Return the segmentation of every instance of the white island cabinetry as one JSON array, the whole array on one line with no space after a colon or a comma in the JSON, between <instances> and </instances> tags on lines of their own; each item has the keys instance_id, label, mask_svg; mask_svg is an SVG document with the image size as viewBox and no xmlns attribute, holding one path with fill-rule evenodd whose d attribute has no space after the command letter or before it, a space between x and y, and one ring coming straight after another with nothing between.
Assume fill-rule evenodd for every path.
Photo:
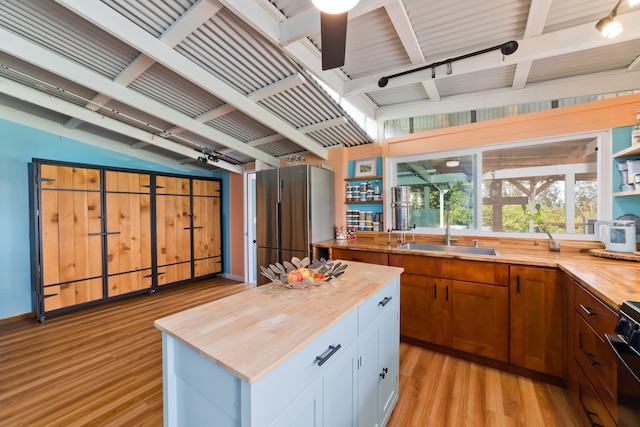
<instances>
[{"instance_id":1,"label":"white island cabinetry","mask_svg":"<svg viewBox=\"0 0 640 427\"><path fill-rule=\"evenodd\" d=\"M163 331L163 366L165 426L356 426L385 426L398 398L399 332L399 278L402 268L348 262L349 266L344 275L318 287L303 290L287 289L272 284L260 287L194 308L156 321L156 326Z\"/></svg>"}]
</instances>

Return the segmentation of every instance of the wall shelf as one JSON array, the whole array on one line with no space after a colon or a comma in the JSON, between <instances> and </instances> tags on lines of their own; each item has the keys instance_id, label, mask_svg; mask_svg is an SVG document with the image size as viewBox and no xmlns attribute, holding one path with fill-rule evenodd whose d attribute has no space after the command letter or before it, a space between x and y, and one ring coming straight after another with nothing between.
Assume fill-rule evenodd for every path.
<instances>
[{"instance_id":1,"label":"wall shelf","mask_svg":"<svg viewBox=\"0 0 640 427\"><path fill-rule=\"evenodd\" d=\"M381 179L384 177L380 176L369 176L365 177L347 178L343 179L348 182L355 181L365 181L377 179Z\"/></svg>"},{"instance_id":2,"label":"wall shelf","mask_svg":"<svg viewBox=\"0 0 640 427\"><path fill-rule=\"evenodd\" d=\"M354 205L363 204L361 205L368 204L382 204L383 202L383 200L372 200L370 201L345 201L345 204L348 205Z\"/></svg>"},{"instance_id":3,"label":"wall shelf","mask_svg":"<svg viewBox=\"0 0 640 427\"><path fill-rule=\"evenodd\" d=\"M640 144L635 144L637 145L632 146L620 151L613 154L613 158L617 158L624 157L640 155Z\"/></svg>"},{"instance_id":4,"label":"wall shelf","mask_svg":"<svg viewBox=\"0 0 640 427\"><path fill-rule=\"evenodd\" d=\"M633 196L640 196L640 190L632 190L628 191L614 192L613 195L614 197Z\"/></svg>"}]
</instances>

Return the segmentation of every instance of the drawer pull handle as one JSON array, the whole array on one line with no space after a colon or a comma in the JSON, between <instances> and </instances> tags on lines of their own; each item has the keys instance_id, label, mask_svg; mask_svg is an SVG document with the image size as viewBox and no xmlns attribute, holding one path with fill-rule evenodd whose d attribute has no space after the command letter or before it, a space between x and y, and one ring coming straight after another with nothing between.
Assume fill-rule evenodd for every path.
<instances>
[{"instance_id":1,"label":"drawer pull handle","mask_svg":"<svg viewBox=\"0 0 640 427\"><path fill-rule=\"evenodd\" d=\"M316 357L316 361L318 366L322 366L325 363L342 347L339 343L337 346L332 346L330 345L328 349L330 351L324 356L318 356Z\"/></svg>"},{"instance_id":2,"label":"drawer pull handle","mask_svg":"<svg viewBox=\"0 0 640 427\"><path fill-rule=\"evenodd\" d=\"M388 372L388 368L383 368L381 373L379 375L383 380Z\"/></svg>"},{"instance_id":3,"label":"drawer pull handle","mask_svg":"<svg viewBox=\"0 0 640 427\"><path fill-rule=\"evenodd\" d=\"M520 293L520 276L518 275L516 276L517 288L517 293Z\"/></svg>"},{"instance_id":4,"label":"drawer pull handle","mask_svg":"<svg viewBox=\"0 0 640 427\"><path fill-rule=\"evenodd\" d=\"M593 354L591 354L582 349L582 351L585 356L591 365L594 366L599 364L599 362L594 361L591 357L595 355Z\"/></svg>"},{"instance_id":5,"label":"drawer pull handle","mask_svg":"<svg viewBox=\"0 0 640 427\"><path fill-rule=\"evenodd\" d=\"M585 305L580 304L580 308L589 316L596 315L597 313L591 311L590 308L583 306Z\"/></svg>"},{"instance_id":6,"label":"drawer pull handle","mask_svg":"<svg viewBox=\"0 0 640 427\"><path fill-rule=\"evenodd\" d=\"M387 305L392 299L392 297L386 297L381 301L380 301L378 305L383 307Z\"/></svg>"},{"instance_id":7,"label":"drawer pull handle","mask_svg":"<svg viewBox=\"0 0 640 427\"><path fill-rule=\"evenodd\" d=\"M358 262L363 262L363 259L357 258L353 258L350 260Z\"/></svg>"},{"instance_id":8,"label":"drawer pull handle","mask_svg":"<svg viewBox=\"0 0 640 427\"><path fill-rule=\"evenodd\" d=\"M434 299L437 299L437 284L434 283Z\"/></svg>"}]
</instances>

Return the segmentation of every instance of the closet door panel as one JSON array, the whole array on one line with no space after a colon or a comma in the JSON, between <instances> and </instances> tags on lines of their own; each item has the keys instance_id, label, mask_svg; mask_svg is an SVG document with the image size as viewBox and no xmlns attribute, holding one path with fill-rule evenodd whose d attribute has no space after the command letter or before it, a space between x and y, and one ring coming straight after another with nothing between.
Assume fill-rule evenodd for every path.
<instances>
[{"instance_id":1,"label":"closet door panel","mask_svg":"<svg viewBox=\"0 0 640 427\"><path fill-rule=\"evenodd\" d=\"M192 278L191 269L191 228L190 187L189 179L163 176L158 176L156 182L157 187L156 202L157 259L158 269L158 284L162 285Z\"/></svg>"},{"instance_id":2,"label":"closet door panel","mask_svg":"<svg viewBox=\"0 0 640 427\"><path fill-rule=\"evenodd\" d=\"M193 181L193 193L194 257L195 261L194 274L196 276L218 273L222 271L221 258L222 253L221 246L220 205L220 181L194 180Z\"/></svg>"},{"instance_id":3,"label":"closet door panel","mask_svg":"<svg viewBox=\"0 0 640 427\"><path fill-rule=\"evenodd\" d=\"M109 276L108 281L108 295L113 296L132 292L151 287L151 248L150 227L151 217L150 202L149 175L125 172L106 171L106 186L107 221L107 267ZM142 270L146 270L144 274L140 274Z\"/></svg>"},{"instance_id":4,"label":"closet door panel","mask_svg":"<svg viewBox=\"0 0 640 427\"><path fill-rule=\"evenodd\" d=\"M41 165L40 174L40 197L42 270L42 278L44 305L46 310L54 310L103 298L102 276L103 272L102 255L100 179L99 170L65 166Z\"/></svg>"}]
</instances>

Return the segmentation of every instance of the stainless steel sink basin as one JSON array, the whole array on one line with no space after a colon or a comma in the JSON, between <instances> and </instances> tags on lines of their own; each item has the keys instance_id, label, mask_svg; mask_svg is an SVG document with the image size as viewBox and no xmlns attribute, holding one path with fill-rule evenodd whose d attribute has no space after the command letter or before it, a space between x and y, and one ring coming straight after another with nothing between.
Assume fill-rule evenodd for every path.
<instances>
[{"instance_id":1,"label":"stainless steel sink basin","mask_svg":"<svg viewBox=\"0 0 640 427\"><path fill-rule=\"evenodd\" d=\"M399 246L398 249L407 250L424 251L439 252L465 254L482 255L498 256L499 254L496 249L487 247L461 246L451 246L436 244L414 243L406 243Z\"/></svg>"}]
</instances>

